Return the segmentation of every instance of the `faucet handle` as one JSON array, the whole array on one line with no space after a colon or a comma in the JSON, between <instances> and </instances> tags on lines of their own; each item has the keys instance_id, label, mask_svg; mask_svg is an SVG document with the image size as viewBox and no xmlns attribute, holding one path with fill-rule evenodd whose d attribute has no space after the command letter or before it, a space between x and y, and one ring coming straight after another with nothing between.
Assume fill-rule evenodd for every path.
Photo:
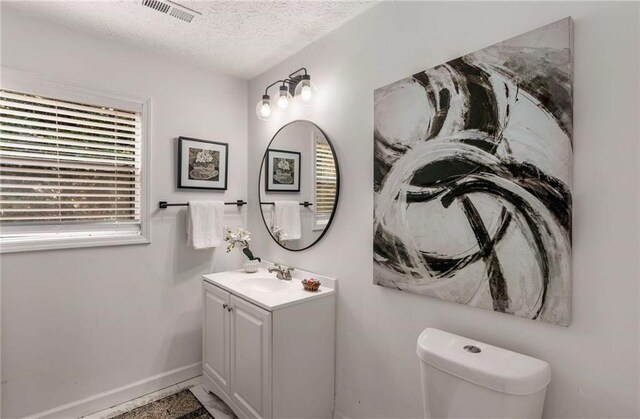
<instances>
[{"instance_id":1,"label":"faucet handle","mask_svg":"<svg viewBox=\"0 0 640 419\"><path fill-rule=\"evenodd\" d=\"M292 275L291 272L296 268L290 267L286 267L284 271L284 275L283 275L285 279L290 280L292 279Z\"/></svg>"},{"instance_id":2,"label":"faucet handle","mask_svg":"<svg viewBox=\"0 0 640 419\"><path fill-rule=\"evenodd\" d=\"M290 273L290 272L295 270L295 268L293 267L286 267L286 269L285 267L286 271Z\"/></svg>"}]
</instances>

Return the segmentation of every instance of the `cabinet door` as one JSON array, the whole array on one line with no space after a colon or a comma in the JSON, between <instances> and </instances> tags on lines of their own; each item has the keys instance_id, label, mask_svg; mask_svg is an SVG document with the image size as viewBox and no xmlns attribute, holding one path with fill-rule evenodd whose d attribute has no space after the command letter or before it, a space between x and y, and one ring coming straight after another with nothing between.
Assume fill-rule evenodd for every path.
<instances>
[{"instance_id":1,"label":"cabinet door","mask_svg":"<svg viewBox=\"0 0 640 419\"><path fill-rule=\"evenodd\" d=\"M231 357L230 394L232 399L244 412L249 418L271 418L271 313L232 295L231 300Z\"/></svg>"},{"instance_id":2,"label":"cabinet door","mask_svg":"<svg viewBox=\"0 0 640 419\"><path fill-rule=\"evenodd\" d=\"M229 316L228 306L230 294L220 288L203 281L204 292L203 311L203 369L215 383L219 385L223 390L228 391L229 387L230 359L229 348Z\"/></svg>"}]
</instances>

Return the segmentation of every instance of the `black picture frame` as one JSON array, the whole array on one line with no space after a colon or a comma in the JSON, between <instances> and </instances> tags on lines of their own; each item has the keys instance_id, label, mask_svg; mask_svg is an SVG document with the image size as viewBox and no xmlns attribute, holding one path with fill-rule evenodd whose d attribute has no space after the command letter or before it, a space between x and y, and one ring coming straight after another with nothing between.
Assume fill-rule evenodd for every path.
<instances>
[{"instance_id":1,"label":"black picture frame","mask_svg":"<svg viewBox=\"0 0 640 419\"><path fill-rule=\"evenodd\" d=\"M269 149L266 151L265 178L265 192L277 192L281 193L294 192L292 193L300 192L301 159L301 153L296 151L273 149ZM295 162L294 171L294 188L287 185L279 186L274 184L272 175L273 171L273 158L290 157Z\"/></svg>"},{"instance_id":2,"label":"black picture frame","mask_svg":"<svg viewBox=\"0 0 640 419\"><path fill-rule=\"evenodd\" d=\"M228 183L228 168L229 156L228 143L218 142L180 136L178 140L177 188L184 189L226 190ZM219 153L218 166L212 169L208 167L192 168L189 148L195 148L194 145L201 145L203 151L213 151ZM207 169L218 173L218 180L210 180L205 178ZM193 173L200 168L201 175ZM203 179L197 179L200 175Z\"/></svg>"}]
</instances>

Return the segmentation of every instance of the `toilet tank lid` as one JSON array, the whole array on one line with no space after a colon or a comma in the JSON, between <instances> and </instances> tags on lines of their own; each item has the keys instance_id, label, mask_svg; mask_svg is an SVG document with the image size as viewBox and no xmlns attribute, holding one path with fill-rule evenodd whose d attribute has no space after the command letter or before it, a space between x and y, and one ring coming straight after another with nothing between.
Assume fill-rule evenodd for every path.
<instances>
[{"instance_id":1,"label":"toilet tank lid","mask_svg":"<svg viewBox=\"0 0 640 419\"><path fill-rule=\"evenodd\" d=\"M427 328L420 334L417 344L417 353L422 361L440 370L472 383L498 392L517 395L527 395L535 393L545 388L551 380L551 368L547 362L501 348L432 328ZM479 353L474 347L480 349Z\"/></svg>"}]
</instances>

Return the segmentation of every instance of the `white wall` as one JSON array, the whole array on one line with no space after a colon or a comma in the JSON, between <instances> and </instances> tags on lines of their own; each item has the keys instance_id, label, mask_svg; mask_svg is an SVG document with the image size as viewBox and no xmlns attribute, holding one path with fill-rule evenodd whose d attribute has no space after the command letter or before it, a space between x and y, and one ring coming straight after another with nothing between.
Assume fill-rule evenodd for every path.
<instances>
[{"instance_id":1,"label":"white wall","mask_svg":"<svg viewBox=\"0 0 640 419\"><path fill-rule=\"evenodd\" d=\"M376 6L249 83L249 109L253 109L265 86L300 66L307 67L322 96L309 113L295 111L265 123L249 114L249 199L256 200L258 170L264 148L279 126L294 119L309 118L324 129L336 147L342 175L340 201L333 227L319 244L306 252L287 252L273 243L264 229L256 207L250 207L249 223L254 235L257 256L338 277L337 411L348 417L367 418L419 417L422 413L418 361L415 352L416 337L426 327L440 328L544 359L552 364L553 376L545 407L545 417L587 418L639 417L639 227L639 51L639 3L471 3L441 2L437 3L384 3ZM373 89L446 61L568 16L575 19L574 150L574 230L573 323L565 328L378 287L372 284L372 233Z\"/></svg>"},{"instance_id":2,"label":"white wall","mask_svg":"<svg viewBox=\"0 0 640 419\"><path fill-rule=\"evenodd\" d=\"M213 251L197 251L186 248L184 209L157 210L153 208L151 228L152 244L20 253L2 255L2 418L15 418L52 408L124 386L170 370L198 363L201 359L201 273L240 266L241 254L224 254L224 247ZM20 16L5 9L2 15L2 65L94 88L151 97L151 201L185 202L190 199L246 199L247 113L246 81L181 64L178 60L159 57L135 48L96 38L39 20ZM176 190L176 139L179 135L230 143L229 183L226 193ZM228 206L228 222L239 223L247 210Z\"/></svg>"}]
</instances>

